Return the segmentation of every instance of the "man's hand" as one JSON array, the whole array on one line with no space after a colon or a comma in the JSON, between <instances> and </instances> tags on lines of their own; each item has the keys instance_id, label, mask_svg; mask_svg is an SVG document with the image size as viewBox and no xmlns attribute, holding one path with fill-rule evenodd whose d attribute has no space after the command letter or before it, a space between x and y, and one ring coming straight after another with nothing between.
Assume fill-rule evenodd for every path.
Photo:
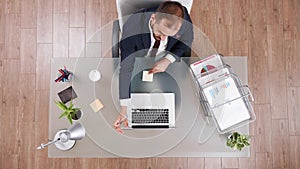
<instances>
[{"instance_id":1,"label":"man's hand","mask_svg":"<svg viewBox=\"0 0 300 169\"><path fill-rule=\"evenodd\" d=\"M154 73L152 74L157 73L164 72L168 67L171 62L172 61L167 60L169 59L164 58L154 64L151 70L149 70L149 74Z\"/></svg>"},{"instance_id":2,"label":"man's hand","mask_svg":"<svg viewBox=\"0 0 300 169\"><path fill-rule=\"evenodd\" d=\"M128 127L127 111L127 107L125 106L121 106L121 109L119 115L118 115L116 120L114 124L114 127L116 131L122 134L125 132L121 129L121 124L124 123L124 126L127 127Z\"/></svg>"}]
</instances>

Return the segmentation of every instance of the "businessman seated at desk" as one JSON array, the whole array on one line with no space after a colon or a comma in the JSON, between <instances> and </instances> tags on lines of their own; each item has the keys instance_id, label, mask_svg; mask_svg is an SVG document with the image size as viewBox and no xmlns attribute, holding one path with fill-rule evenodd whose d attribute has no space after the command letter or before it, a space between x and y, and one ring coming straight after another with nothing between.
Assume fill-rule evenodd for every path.
<instances>
[{"instance_id":1,"label":"businessman seated at desk","mask_svg":"<svg viewBox=\"0 0 300 169\"><path fill-rule=\"evenodd\" d=\"M127 114L127 107L130 103L130 82L135 61L135 57L139 56L154 57L163 55L163 57L156 62L149 71L149 73L155 73L164 72L170 64L179 59L183 55L185 51L189 50L193 40L193 28L191 19L186 8L181 5L180 3L172 1L166 1L156 8L146 9L141 10L129 17L123 28L122 38L120 43L121 57L119 80L120 111L114 124L114 127L118 133L122 133L121 124L123 123L125 127L128 127Z\"/></svg>"}]
</instances>

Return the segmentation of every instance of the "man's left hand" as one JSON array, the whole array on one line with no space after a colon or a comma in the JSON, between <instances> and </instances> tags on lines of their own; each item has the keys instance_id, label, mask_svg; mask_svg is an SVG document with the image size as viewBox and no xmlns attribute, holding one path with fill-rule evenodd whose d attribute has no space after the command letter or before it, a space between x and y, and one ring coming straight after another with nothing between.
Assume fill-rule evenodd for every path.
<instances>
[{"instance_id":1,"label":"man's left hand","mask_svg":"<svg viewBox=\"0 0 300 169\"><path fill-rule=\"evenodd\" d=\"M162 59L154 64L151 70L149 70L149 74L154 73L152 74L157 73L164 72L168 67L171 62L171 61L165 58Z\"/></svg>"}]
</instances>

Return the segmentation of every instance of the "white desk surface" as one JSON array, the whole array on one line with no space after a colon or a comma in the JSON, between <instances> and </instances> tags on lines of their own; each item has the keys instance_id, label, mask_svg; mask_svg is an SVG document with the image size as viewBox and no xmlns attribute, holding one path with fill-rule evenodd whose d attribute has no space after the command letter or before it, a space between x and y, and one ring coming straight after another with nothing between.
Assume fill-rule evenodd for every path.
<instances>
[{"instance_id":1,"label":"white desk surface","mask_svg":"<svg viewBox=\"0 0 300 169\"><path fill-rule=\"evenodd\" d=\"M119 106L118 95L118 67L119 60L112 58L53 58L51 64L51 77L49 121L49 138L52 139L57 131L61 129L68 128L70 125L66 119L57 119L61 111L54 105L54 100L59 100L56 93L72 85L78 96L74 101L75 106L82 108L84 115L80 122L85 127L87 134L85 138L77 142L74 148L68 151L60 151L53 145L48 147L48 157L99 157L103 158L112 157L131 157L135 158L159 156L160 157L250 157L250 148L246 148L241 151L234 151L226 146L226 135L220 135L216 130L214 124L208 126L203 115L203 111L194 92L193 86L186 62L178 62L168 68L167 73L172 76L177 83L180 89L179 96L180 104L176 108L176 128L167 130L126 130L124 135L119 134L114 131L112 125L117 115ZM224 61L231 66L233 70L241 79L244 84L247 84L247 57L224 57ZM63 83L55 83L54 80L57 75L57 70L64 66L73 71L74 77L73 82ZM96 82L91 82L88 78L89 71L94 69L100 70L102 77L100 81ZM94 112L88 105L97 98L104 104L104 108L99 112ZM136 63L138 64L135 71L139 72L147 67L151 67L152 63L148 62L143 65L141 60L137 59ZM238 128L238 131L245 134L249 133L249 125ZM198 58L191 58L198 60Z\"/></svg>"}]
</instances>

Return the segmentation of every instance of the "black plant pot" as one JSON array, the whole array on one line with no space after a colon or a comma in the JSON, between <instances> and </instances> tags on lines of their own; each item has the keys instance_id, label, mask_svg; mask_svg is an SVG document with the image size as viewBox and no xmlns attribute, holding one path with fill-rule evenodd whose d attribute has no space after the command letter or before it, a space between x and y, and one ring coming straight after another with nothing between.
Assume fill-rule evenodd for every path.
<instances>
[{"instance_id":1,"label":"black plant pot","mask_svg":"<svg viewBox=\"0 0 300 169\"><path fill-rule=\"evenodd\" d=\"M82 116L83 114L81 110L78 110L74 116L72 116L72 119L76 121L77 120L79 120Z\"/></svg>"}]
</instances>

